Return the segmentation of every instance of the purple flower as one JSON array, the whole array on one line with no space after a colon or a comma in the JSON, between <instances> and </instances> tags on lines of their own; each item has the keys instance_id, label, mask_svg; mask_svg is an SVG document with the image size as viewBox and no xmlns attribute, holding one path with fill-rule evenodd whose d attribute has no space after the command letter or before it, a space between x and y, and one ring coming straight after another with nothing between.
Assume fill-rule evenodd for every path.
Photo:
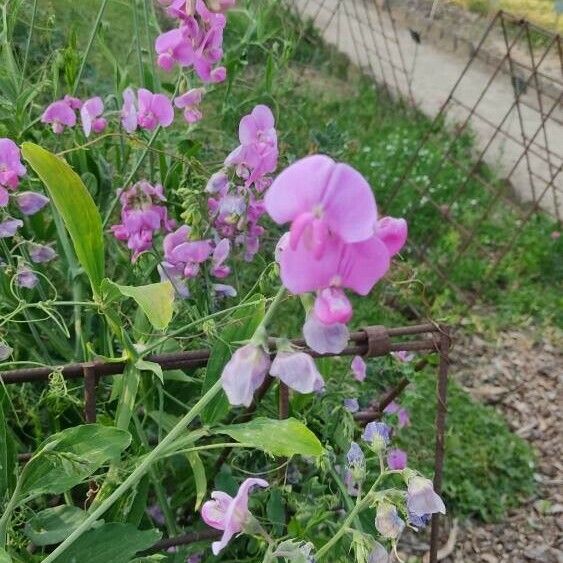
<instances>
[{"instance_id":1,"label":"purple flower","mask_svg":"<svg viewBox=\"0 0 563 563\"><path fill-rule=\"evenodd\" d=\"M389 555L384 547L379 542L375 542L375 544L372 550L369 555L367 563L390 563Z\"/></svg>"},{"instance_id":2,"label":"purple flower","mask_svg":"<svg viewBox=\"0 0 563 563\"><path fill-rule=\"evenodd\" d=\"M0 223L0 238L9 238L14 236L19 228L23 225L23 221L9 217L1 222Z\"/></svg>"},{"instance_id":3,"label":"purple flower","mask_svg":"<svg viewBox=\"0 0 563 563\"><path fill-rule=\"evenodd\" d=\"M236 297L237 293L236 289L233 286L225 284L213 284L212 287L214 291L216 296L221 297Z\"/></svg>"},{"instance_id":4,"label":"purple flower","mask_svg":"<svg viewBox=\"0 0 563 563\"><path fill-rule=\"evenodd\" d=\"M366 377L366 371L367 367L365 362L361 356L355 356L352 361L351 366L352 371L354 375L354 379L359 382L363 382Z\"/></svg>"},{"instance_id":5,"label":"purple flower","mask_svg":"<svg viewBox=\"0 0 563 563\"><path fill-rule=\"evenodd\" d=\"M393 401L386 406L383 412L387 414L397 414L398 419L398 423L399 429L410 425L410 416L408 410L402 407L394 401Z\"/></svg>"},{"instance_id":6,"label":"purple flower","mask_svg":"<svg viewBox=\"0 0 563 563\"><path fill-rule=\"evenodd\" d=\"M39 211L49 203L50 199L43 194L31 191L25 191L17 194L16 197L16 202L21 212L25 215L33 215Z\"/></svg>"},{"instance_id":7,"label":"purple flower","mask_svg":"<svg viewBox=\"0 0 563 563\"><path fill-rule=\"evenodd\" d=\"M138 125L137 118L136 98L134 92L131 88L126 88L123 92L122 96L124 101L121 111L121 122L124 129L129 133L130 133L136 130Z\"/></svg>"},{"instance_id":8,"label":"purple flower","mask_svg":"<svg viewBox=\"0 0 563 563\"><path fill-rule=\"evenodd\" d=\"M407 454L402 450L397 448L389 450L387 457L387 461L388 467L392 470L403 470L407 465Z\"/></svg>"},{"instance_id":9,"label":"purple flower","mask_svg":"<svg viewBox=\"0 0 563 563\"><path fill-rule=\"evenodd\" d=\"M30 269L27 266L19 265L16 274L16 283L21 287L29 289L34 288L38 284L39 280L36 274Z\"/></svg>"},{"instance_id":10,"label":"purple flower","mask_svg":"<svg viewBox=\"0 0 563 563\"><path fill-rule=\"evenodd\" d=\"M419 476L415 476L408 479L407 504L408 512L416 516L424 516L428 514L440 513L445 514L446 511L445 506L440 496L434 490L432 482L428 479Z\"/></svg>"},{"instance_id":11,"label":"purple flower","mask_svg":"<svg viewBox=\"0 0 563 563\"><path fill-rule=\"evenodd\" d=\"M212 263L211 272L213 276L221 279L227 277L230 273L230 268L224 264L228 257L230 252L230 241L227 239L222 239L216 246L212 255Z\"/></svg>"},{"instance_id":12,"label":"purple flower","mask_svg":"<svg viewBox=\"0 0 563 563\"><path fill-rule=\"evenodd\" d=\"M352 305L342 289L338 287L329 287L318 291L314 304L314 312L316 317L322 322L329 325L334 323L345 324L349 322L353 314Z\"/></svg>"},{"instance_id":13,"label":"purple flower","mask_svg":"<svg viewBox=\"0 0 563 563\"><path fill-rule=\"evenodd\" d=\"M205 523L214 528L223 531L223 535L221 540L212 543L212 551L215 556L226 546L234 535L244 531L249 527L253 527L252 523L253 518L248 509L248 496L254 486L264 487L268 487L268 482L262 479L254 478L249 478L243 482L234 498L227 494L221 491L213 491L211 495L213 500L205 502L201 510L202 517Z\"/></svg>"},{"instance_id":14,"label":"purple flower","mask_svg":"<svg viewBox=\"0 0 563 563\"><path fill-rule=\"evenodd\" d=\"M250 343L236 350L231 358L224 368L221 376L222 386L231 405L235 406L242 405L248 407L252 402L254 393L262 384L270 367L270 357L261 346Z\"/></svg>"},{"instance_id":15,"label":"purple flower","mask_svg":"<svg viewBox=\"0 0 563 563\"><path fill-rule=\"evenodd\" d=\"M358 412L359 408L359 404L357 399L353 398L349 398L344 400L344 407L351 413L353 413Z\"/></svg>"},{"instance_id":16,"label":"purple flower","mask_svg":"<svg viewBox=\"0 0 563 563\"><path fill-rule=\"evenodd\" d=\"M377 235L387 248L390 256L396 255L404 245L406 241L408 233L408 229L406 221L402 218L384 217L378 220L376 230Z\"/></svg>"},{"instance_id":17,"label":"purple flower","mask_svg":"<svg viewBox=\"0 0 563 563\"><path fill-rule=\"evenodd\" d=\"M303 327L303 335L308 346L317 353L325 354L329 353L338 354L343 351L347 344L349 339L349 331L346 325L340 323L326 324L319 320L312 310L308 315Z\"/></svg>"},{"instance_id":18,"label":"purple flower","mask_svg":"<svg viewBox=\"0 0 563 563\"><path fill-rule=\"evenodd\" d=\"M104 110L104 105L102 99L99 97L93 97L84 102L80 109L81 120L84 133L88 138L92 130L96 133L102 132L107 127L107 122L105 118L101 117Z\"/></svg>"},{"instance_id":19,"label":"purple flower","mask_svg":"<svg viewBox=\"0 0 563 563\"><path fill-rule=\"evenodd\" d=\"M174 104L177 108L184 109L184 117L187 123L192 124L202 120L202 112L198 109L203 97L204 91L201 87L196 89L192 89L174 99Z\"/></svg>"},{"instance_id":20,"label":"purple flower","mask_svg":"<svg viewBox=\"0 0 563 563\"><path fill-rule=\"evenodd\" d=\"M200 240L194 241L189 238L191 231L188 226L184 225L166 236L163 243L164 255L164 261L162 265L167 272L171 272L181 277L188 278L196 277L199 272L200 264L206 261L209 257L211 253L211 241L207 240Z\"/></svg>"},{"instance_id":21,"label":"purple flower","mask_svg":"<svg viewBox=\"0 0 563 563\"><path fill-rule=\"evenodd\" d=\"M26 169L21 162L20 149L11 139L5 138L0 138L0 207L5 207L8 203L8 190L13 190L18 187L20 177L26 174Z\"/></svg>"},{"instance_id":22,"label":"purple flower","mask_svg":"<svg viewBox=\"0 0 563 563\"><path fill-rule=\"evenodd\" d=\"M408 517L408 523L412 526L418 529L425 528L431 520L431 514L426 514L422 516L419 516L409 512Z\"/></svg>"},{"instance_id":23,"label":"purple flower","mask_svg":"<svg viewBox=\"0 0 563 563\"><path fill-rule=\"evenodd\" d=\"M300 393L310 393L320 391L324 388L324 381L316 366L315 362L311 356L303 352L281 351L275 357L270 370L271 375L278 378L289 387Z\"/></svg>"},{"instance_id":24,"label":"purple flower","mask_svg":"<svg viewBox=\"0 0 563 563\"><path fill-rule=\"evenodd\" d=\"M407 363L412 361L415 357L414 354L406 351L399 351L395 352L391 352L391 355L396 359L401 362Z\"/></svg>"},{"instance_id":25,"label":"purple flower","mask_svg":"<svg viewBox=\"0 0 563 563\"><path fill-rule=\"evenodd\" d=\"M63 99L63 100L70 108L74 110L78 110L81 109L82 105L82 101L78 98L69 95L65 95Z\"/></svg>"},{"instance_id":26,"label":"purple flower","mask_svg":"<svg viewBox=\"0 0 563 563\"><path fill-rule=\"evenodd\" d=\"M355 442L352 442L349 450L347 453L347 463L349 467L353 469L357 467L365 467L365 457L363 452L359 445Z\"/></svg>"},{"instance_id":27,"label":"purple flower","mask_svg":"<svg viewBox=\"0 0 563 563\"><path fill-rule=\"evenodd\" d=\"M59 100L52 103L48 106L41 117L41 123L51 124L54 133L59 134L63 132L66 127L74 127L76 123L76 115L70 104L63 100Z\"/></svg>"},{"instance_id":28,"label":"purple flower","mask_svg":"<svg viewBox=\"0 0 563 563\"><path fill-rule=\"evenodd\" d=\"M210 178L205 188L205 192L215 194L225 195L228 190L229 186L229 179L226 173L221 170L221 171L214 173Z\"/></svg>"},{"instance_id":29,"label":"purple flower","mask_svg":"<svg viewBox=\"0 0 563 563\"><path fill-rule=\"evenodd\" d=\"M378 504L375 520L375 526L378 531L384 538L393 539L397 539L401 534L405 526L404 521L399 516L395 506L386 502L382 502Z\"/></svg>"},{"instance_id":30,"label":"purple flower","mask_svg":"<svg viewBox=\"0 0 563 563\"><path fill-rule=\"evenodd\" d=\"M37 263L43 263L48 262L52 260L58 256L54 249L49 246L33 243L28 243L29 249L29 254L32 262Z\"/></svg>"},{"instance_id":31,"label":"purple flower","mask_svg":"<svg viewBox=\"0 0 563 563\"><path fill-rule=\"evenodd\" d=\"M173 122L174 116L174 112L172 104L169 98L162 94L154 94L147 89L141 88L137 91L137 100L133 91L129 88L123 92L124 103L122 107L121 114L122 124L125 130L130 133L134 131L138 126L147 130L154 130L157 126L168 127Z\"/></svg>"},{"instance_id":32,"label":"purple flower","mask_svg":"<svg viewBox=\"0 0 563 563\"><path fill-rule=\"evenodd\" d=\"M161 34L156 38L155 45L155 49L158 56L157 63L160 67L166 71L171 71L175 63L182 67L193 65L194 55L192 46L185 36L185 34L180 28L171 30Z\"/></svg>"},{"instance_id":33,"label":"purple flower","mask_svg":"<svg viewBox=\"0 0 563 563\"><path fill-rule=\"evenodd\" d=\"M13 351L13 350L9 345L2 341L0 341L0 361L4 361L10 357Z\"/></svg>"},{"instance_id":34,"label":"purple flower","mask_svg":"<svg viewBox=\"0 0 563 563\"><path fill-rule=\"evenodd\" d=\"M380 422L375 422L375 421L367 424L364 430L362 437L374 450L378 452L386 448L389 443L391 436L391 429L387 424Z\"/></svg>"},{"instance_id":35,"label":"purple flower","mask_svg":"<svg viewBox=\"0 0 563 563\"><path fill-rule=\"evenodd\" d=\"M164 514L160 506L156 504L152 504L146 508L146 512L155 524L162 526L165 524L165 519Z\"/></svg>"}]
</instances>

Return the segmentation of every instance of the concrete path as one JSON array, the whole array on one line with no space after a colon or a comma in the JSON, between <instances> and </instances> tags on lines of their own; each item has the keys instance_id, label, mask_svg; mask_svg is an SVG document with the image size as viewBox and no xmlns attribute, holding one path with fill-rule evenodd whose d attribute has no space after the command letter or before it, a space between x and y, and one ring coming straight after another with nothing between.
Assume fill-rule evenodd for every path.
<instances>
[{"instance_id":1,"label":"concrete path","mask_svg":"<svg viewBox=\"0 0 563 563\"><path fill-rule=\"evenodd\" d=\"M427 115L434 117L447 101L444 112L449 123L459 125L467 120L476 138L477 158L485 161L509 181L518 199L537 205L554 216L561 218L563 212L563 69L559 78L549 77L550 88L538 94L538 81L519 61L513 64L506 61L496 73L494 67L477 59L473 60L463 78L459 80L470 58L469 48L466 57L441 49L423 36L418 44L399 14L393 13L393 21L378 0L291 0L303 18L313 18L324 39L335 46L355 63L373 76L379 84L387 84L393 92L408 98L412 92L413 102ZM527 88L516 104L514 82L519 89L527 84ZM532 65L532 61L521 60L525 64ZM554 59L549 55L551 68Z\"/></svg>"}]
</instances>

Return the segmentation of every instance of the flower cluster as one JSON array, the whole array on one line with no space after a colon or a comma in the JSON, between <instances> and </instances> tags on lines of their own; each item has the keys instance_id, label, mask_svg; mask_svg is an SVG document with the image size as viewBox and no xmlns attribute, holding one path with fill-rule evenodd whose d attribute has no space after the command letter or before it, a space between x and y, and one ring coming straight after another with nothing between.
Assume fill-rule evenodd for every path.
<instances>
[{"instance_id":1,"label":"flower cluster","mask_svg":"<svg viewBox=\"0 0 563 563\"><path fill-rule=\"evenodd\" d=\"M53 102L46 108L41 117L41 123L50 124L54 133L59 134L63 132L66 128L71 128L75 126L77 122L77 111L79 111L81 123L85 136L89 137L92 131L99 133L103 131L107 125L107 121L103 116L104 108L104 104L101 98L97 96L84 101L72 96L66 95L63 99Z\"/></svg>"},{"instance_id":2,"label":"flower cluster","mask_svg":"<svg viewBox=\"0 0 563 563\"><path fill-rule=\"evenodd\" d=\"M285 235L279 254L282 283L293 294L316 293L316 299L303 330L309 346L318 351L341 352L347 339L346 323L352 318L352 306L343 289L349 289L360 295L367 295L377 281L383 277L389 269L391 257L398 253L406 241L407 227L405 220L388 217L378 219L375 199L370 186L360 173L348 165L335 162L325 155L314 155L302 159L285 169L274 181L265 196L265 207L272 219L280 225L290 223L289 233Z\"/></svg>"},{"instance_id":3,"label":"flower cluster","mask_svg":"<svg viewBox=\"0 0 563 563\"><path fill-rule=\"evenodd\" d=\"M224 66L215 66L221 61L223 54L223 33L226 23L226 17L221 13L217 13L209 9L203 0L188 1L184 0L160 0L161 5L166 6L166 12L172 17L177 18L179 27L163 33L156 38L155 45L158 65L166 71L171 71L175 64L181 67L192 67L200 79L206 83L222 82L226 76L226 70ZM215 7L223 10L232 6L236 2L215 2Z\"/></svg>"},{"instance_id":4,"label":"flower cluster","mask_svg":"<svg viewBox=\"0 0 563 563\"><path fill-rule=\"evenodd\" d=\"M175 227L175 222L168 217L167 208L161 203L166 201L164 195L162 185L153 186L147 180L141 180L128 189L121 190L119 197L122 206L121 213L121 223L111 227L111 231L118 240L127 241L127 246L132 252L132 261L135 262L140 254L152 248L153 244L153 237L156 232L169 232Z\"/></svg>"}]
</instances>

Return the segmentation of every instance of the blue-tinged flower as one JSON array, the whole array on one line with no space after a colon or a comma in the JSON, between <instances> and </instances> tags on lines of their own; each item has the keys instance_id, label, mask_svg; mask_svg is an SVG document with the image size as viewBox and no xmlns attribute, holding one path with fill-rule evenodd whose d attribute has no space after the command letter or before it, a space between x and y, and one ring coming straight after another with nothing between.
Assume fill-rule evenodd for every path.
<instances>
[{"instance_id":1,"label":"blue-tinged flower","mask_svg":"<svg viewBox=\"0 0 563 563\"><path fill-rule=\"evenodd\" d=\"M389 443L391 435L391 427L384 423L380 422L369 422L366 426L362 437L371 447L374 451L379 452L385 449Z\"/></svg>"},{"instance_id":2,"label":"blue-tinged flower","mask_svg":"<svg viewBox=\"0 0 563 563\"><path fill-rule=\"evenodd\" d=\"M375 542L375 544L372 550L369 555L367 563L390 563L389 555L385 548L379 542Z\"/></svg>"},{"instance_id":3,"label":"blue-tinged flower","mask_svg":"<svg viewBox=\"0 0 563 563\"><path fill-rule=\"evenodd\" d=\"M412 526L416 528L425 528L431 520L431 514L426 514L422 516L419 516L409 511L408 518L408 523Z\"/></svg>"},{"instance_id":4,"label":"blue-tinged flower","mask_svg":"<svg viewBox=\"0 0 563 563\"><path fill-rule=\"evenodd\" d=\"M378 504L375 520L375 526L378 531L384 538L393 539L397 539L401 534L405 526L404 521L399 517L396 506L386 502Z\"/></svg>"},{"instance_id":5,"label":"blue-tinged flower","mask_svg":"<svg viewBox=\"0 0 563 563\"><path fill-rule=\"evenodd\" d=\"M413 476L408 480L407 505L408 511L413 515L422 517L436 513L446 514L445 506L440 496L434 491L432 482L428 479L418 476Z\"/></svg>"},{"instance_id":6,"label":"blue-tinged flower","mask_svg":"<svg viewBox=\"0 0 563 563\"><path fill-rule=\"evenodd\" d=\"M344 400L344 406L350 413L354 413L358 411L359 409L359 404L357 399L353 398L348 398Z\"/></svg>"}]
</instances>

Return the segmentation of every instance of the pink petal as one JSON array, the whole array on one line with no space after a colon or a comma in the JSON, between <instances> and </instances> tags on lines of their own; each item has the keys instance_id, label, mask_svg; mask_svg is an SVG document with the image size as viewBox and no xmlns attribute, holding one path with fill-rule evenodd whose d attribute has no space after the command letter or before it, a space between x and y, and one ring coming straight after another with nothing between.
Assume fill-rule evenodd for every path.
<instances>
[{"instance_id":1,"label":"pink petal","mask_svg":"<svg viewBox=\"0 0 563 563\"><path fill-rule=\"evenodd\" d=\"M376 233L386 246L390 255L393 256L399 252L407 240L408 232L407 222L402 218L387 217L382 218L378 221Z\"/></svg>"}]
</instances>

